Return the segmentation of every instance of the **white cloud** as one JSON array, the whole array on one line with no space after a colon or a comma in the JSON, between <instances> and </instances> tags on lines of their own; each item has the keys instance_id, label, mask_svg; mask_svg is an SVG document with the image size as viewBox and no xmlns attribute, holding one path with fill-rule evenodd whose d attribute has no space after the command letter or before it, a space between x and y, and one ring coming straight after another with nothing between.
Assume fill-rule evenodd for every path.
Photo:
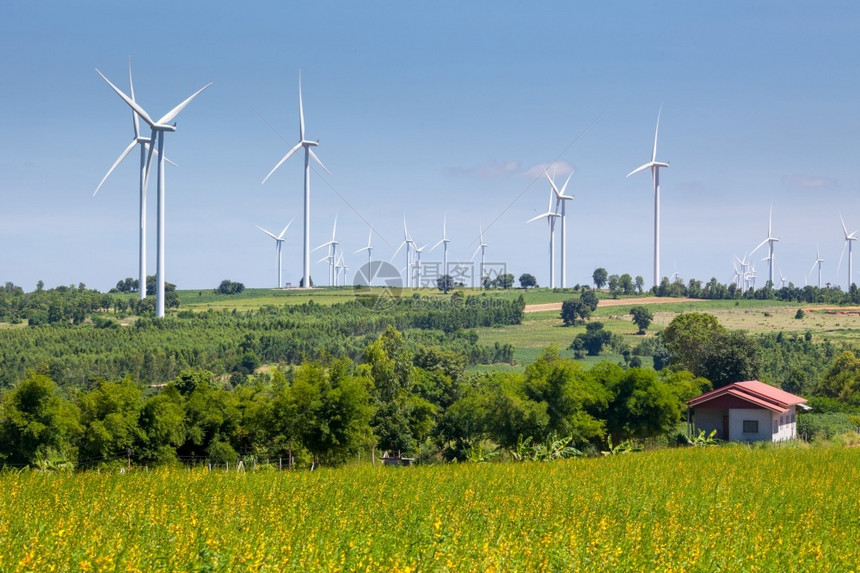
<instances>
[{"instance_id":1,"label":"white cloud","mask_svg":"<svg viewBox=\"0 0 860 573\"><path fill-rule=\"evenodd\" d=\"M782 177L782 183L788 186L805 188L810 189L836 187L840 186L838 180L827 177L821 177L798 174L793 174Z\"/></svg>"},{"instance_id":2,"label":"white cloud","mask_svg":"<svg viewBox=\"0 0 860 573\"><path fill-rule=\"evenodd\" d=\"M565 176L574 171L574 169L572 165L565 161L555 161L551 162L541 162L524 172L524 175L531 178L543 177L545 172L554 177L558 177Z\"/></svg>"},{"instance_id":3,"label":"white cloud","mask_svg":"<svg viewBox=\"0 0 860 573\"><path fill-rule=\"evenodd\" d=\"M485 178L492 178L514 174L518 172L520 165L518 161L503 161L489 160L481 165L472 168L450 167L444 170L445 175L460 176L475 176Z\"/></svg>"}]
</instances>

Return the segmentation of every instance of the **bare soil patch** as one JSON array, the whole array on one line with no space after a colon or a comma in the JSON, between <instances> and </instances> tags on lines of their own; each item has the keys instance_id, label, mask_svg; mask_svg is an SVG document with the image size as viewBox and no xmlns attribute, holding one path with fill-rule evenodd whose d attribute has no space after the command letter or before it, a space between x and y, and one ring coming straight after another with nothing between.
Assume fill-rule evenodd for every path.
<instances>
[{"instance_id":1,"label":"bare soil patch","mask_svg":"<svg viewBox=\"0 0 860 573\"><path fill-rule=\"evenodd\" d=\"M642 305L666 303L695 302L706 302L708 299L680 298L654 297L644 297L633 299L601 299L598 303L598 307L606 307L630 305ZM541 312L548 311L560 311L562 306L561 302L527 305L524 310L525 313Z\"/></svg>"}]
</instances>

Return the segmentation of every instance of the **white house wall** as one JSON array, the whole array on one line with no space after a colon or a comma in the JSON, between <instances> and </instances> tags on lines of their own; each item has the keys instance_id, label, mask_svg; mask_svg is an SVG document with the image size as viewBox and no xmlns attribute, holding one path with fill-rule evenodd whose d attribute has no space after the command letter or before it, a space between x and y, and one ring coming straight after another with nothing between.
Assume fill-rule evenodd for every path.
<instances>
[{"instance_id":1,"label":"white house wall","mask_svg":"<svg viewBox=\"0 0 860 573\"><path fill-rule=\"evenodd\" d=\"M795 406L791 406L789 412L782 414L773 413L772 420L772 431L775 426L778 430L773 434L772 441L780 441L794 439L796 436L796 421Z\"/></svg>"},{"instance_id":2,"label":"white house wall","mask_svg":"<svg viewBox=\"0 0 860 573\"><path fill-rule=\"evenodd\" d=\"M750 442L755 441L771 441L773 438L773 427L772 412L764 409L729 409L729 440ZM753 420L758 421L758 433L743 433L743 420Z\"/></svg>"}]
</instances>

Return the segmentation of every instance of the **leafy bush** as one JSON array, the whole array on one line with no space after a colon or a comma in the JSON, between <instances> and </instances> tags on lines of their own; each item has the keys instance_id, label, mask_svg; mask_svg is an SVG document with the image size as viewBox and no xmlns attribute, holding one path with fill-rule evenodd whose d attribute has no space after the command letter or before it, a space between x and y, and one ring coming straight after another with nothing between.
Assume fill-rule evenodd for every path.
<instances>
[{"instance_id":1,"label":"leafy bush","mask_svg":"<svg viewBox=\"0 0 860 573\"><path fill-rule=\"evenodd\" d=\"M797 417L797 434L808 441L812 441L816 439L829 439L839 434L853 430L852 417L847 414L841 413L826 413L824 414L803 414Z\"/></svg>"}]
</instances>

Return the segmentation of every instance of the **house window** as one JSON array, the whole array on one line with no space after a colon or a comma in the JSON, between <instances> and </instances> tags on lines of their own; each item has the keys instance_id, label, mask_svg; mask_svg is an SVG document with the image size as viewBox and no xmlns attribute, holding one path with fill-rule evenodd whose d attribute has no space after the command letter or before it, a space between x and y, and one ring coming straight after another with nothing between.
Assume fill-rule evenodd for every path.
<instances>
[{"instance_id":1,"label":"house window","mask_svg":"<svg viewBox=\"0 0 860 573\"><path fill-rule=\"evenodd\" d=\"M758 433L759 429L759 425L758 420L744 420L743 423L743 430L742 428L743 433Z\"/></svg>"}]
</instances>

